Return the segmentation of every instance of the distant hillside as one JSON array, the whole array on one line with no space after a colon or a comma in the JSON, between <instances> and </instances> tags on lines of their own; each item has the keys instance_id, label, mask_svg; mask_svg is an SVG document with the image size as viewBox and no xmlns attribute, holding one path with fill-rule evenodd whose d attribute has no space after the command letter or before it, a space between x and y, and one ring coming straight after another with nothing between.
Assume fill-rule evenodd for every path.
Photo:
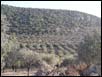
<instances>
[{"instance_id":1,"label":"distant hillside","mask_svg":"<svg viewBox=\"0 0 102 77\"><path fill-rule=\"evenodd\" d=\"M15 33L19 42L23 45L24 45L32 50L40 51L42 52L43 50L48 52L52 51L56 52L60 50L66 52L70 51L71 54L75 52L76 52L77 46L84 38L84 37L87 33L92 34L93 34L94 31L97 31L100 35L101 33L101 18L99 18L95 16L80 12L74 11L62 10L58 10L40 9L26 8L22 8L5 5L1 5L1 15L2 27L2 31L5 30L5 32L7 35L11 35L14 33Z\"/></svg>"}]
</instances>

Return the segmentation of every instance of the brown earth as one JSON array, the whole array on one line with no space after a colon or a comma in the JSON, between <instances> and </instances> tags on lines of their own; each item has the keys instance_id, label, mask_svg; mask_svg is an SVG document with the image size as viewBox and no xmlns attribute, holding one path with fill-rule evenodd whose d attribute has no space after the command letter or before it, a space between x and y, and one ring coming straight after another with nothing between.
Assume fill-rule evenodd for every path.
<instances>
[{"instance_id":1,"label":"brown earth","mask_svg":"<svg viewBox=\"0 0 102 77\"><path fill-rule=\"evenodd\" d=\"M17 72L15 72L10 69L6 69L2 74L1 72L1 76L27 76L27 72L26 69L20 70L22 69L18 69ZM33 74L37 71L33 70L30 70L29 74L30 76L35 75Z\"/></svg>"}]
</instances>

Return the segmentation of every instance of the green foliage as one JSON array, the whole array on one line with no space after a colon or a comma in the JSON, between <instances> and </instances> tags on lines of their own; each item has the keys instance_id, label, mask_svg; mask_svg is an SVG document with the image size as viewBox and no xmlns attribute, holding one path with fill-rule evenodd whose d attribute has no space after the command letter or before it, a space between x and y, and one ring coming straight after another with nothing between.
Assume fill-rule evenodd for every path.
<instances>
[{"instance_id":1,"label":"green foliage","mask_svg":"<svg viewBox=\"0 0 102 77\"><path fill-rule=\"evenodd\" d=\"M70 64L71 64L75 63L76 59L76 57L74 57L74 54L70 54L69 52L65 52L67 53L61 58L61 62L60 66L63 67L64 66L65 67L69 65Z\"/></svg>"},{"instance_id":2,"label":"green foliage","mask_svg":"<svg viewBox=\"0 0 102 77\"><path fill-rule=\"evenodd\" d=\"M60 61L58 56L54 54L42 53L41 56L43 61L47 62L49 65L54 66L54 65L58 64L59 60Z\"/></svg>"},{"instance_id":3,"label":"green foliage","mask_svg":"<svg viewBox=\"0 0 102 77\"><path fill-rule=\"evenodd\" d=\"M1 72L3 70L5 66L5 63L4 58L5 60L4 56L1 56Z\"/></svg>"},{"instance_id":4,"label":"green foliage","mask_svg":"<svg viewBox=\"0 0 102 77\"><path fill-rule=\"evenodd\" d=\"M34 52L31 50L27 48L23 48L19 51L22 57L21 58L21 59L24 64L25 67L31 67L34 63L35 65L36 61L40 60L39 53Z\"/></svg>"},{"instance_id":5,"label":"green foliage","mask_svg":"<svg viewBox=\"0 0 102 77\"><path fill-rule=\"evenodd\" d=\"M75 58L73 54L77 48L78 47L74 45L74 43L77 44L77 39L81 38L85 33L84 31L89 25L89 28L93 28L96 27L100 28L100 18L86 14L79 12L72 11L58 10L37 9L31 9L15 7L5 5L1 5L1 64L2 70L5 66L11 67L13 66L18 68L20 67L29 68L29 70L32 66L37 67L41 66L43 63L47 64L51 66L54 66L61 63L65 66L73 61ZM89 37L91 36L85 37L84 43L81 43L80 45L78 55L79 53L79 58L88 62L94 61L95 63L95 59L100 61L101 55L100 57L101 51L100 53L101 47L101 41L99 36L98 38L98 34L95 34L94 37ZM70 41L71 41L71 45L69 42L68 44L70 45L65 44L61 45L62 43L66 43ZM76 28L78 28L77 32L76 29ZM83 40L78 40L81 41ZM73 40L74 38L74 42Z\"/></svg>"},{"instance_id":6,"label":"green foliage","mask_svg":"<svg viewBox=\"0 0 102 77\"><path fill-rule=\"evenodd\" d=\"M68 30L74 27L82 25L82 26L86 25L87 27L87 25L92 26L90 25L100 24L100 19L96 18L98 17L93 17L87 14L85 14L78 12L73 11L57 10L50 10L46 9L48 10L42 9L30 9L20 8L4 5L0 6L2 7L1 9L1 13L6 15L7 19L9 20L11 25L10 30L10 34L13 33L15 33L19 35L38 35L36 36L46 34L56 35L59 34L64 35L62 34L66 34L68 33L67 29ZM91 18L95 20L88 20L88 18ZM77 23L74 23L75 22ZM59 29L61 30L58 30Z\"/></svg>"},{"instance_id":7,"label":"green foliage","mask_svg":"<svg viewBox=\"0 0 102 77\"><path fill-rule=\"evenodd\" d=\"M20 59L21 57L20 53L16 50L14 50L9 52L8 52L6 57L5 58L6 63L8 67L12 67L12 66L16 67L20 67L19 64Z\"/></svg>"},{"instance_id":8,"label":"green foliage","mask_svg":"<svg viewBox=\"0 0 102 77\"><path fill-rule=\"evenodd\" d=\"M5 45L4 47L3 47L5 52L9 52L13 50L18 48L19 46L18 40L17 39L14 33L13 35L9 36L8 41Z\"/></svg>"},{"instance_id":9,"label":"green foliage","mask_svg":"<svg viewBox=\"0 0 102 77\"><path fill-rule=\"evenodd\" d=\"M63 67L64 66L65 67L69 65L74 63L74 60L72 59L65 58L62 62L60 66Z\"/></svg>"},{"instance_id":10,"label":"green foliage","mask_svg":"<svg viewBox=\"0 0 102 77\"><path fill-rule=\"evenodd\" d=\"M11 24L7 21L7 18L5 14L1 14L1 32L5 32L4 33L9 30L9 27L7 27Z\"/></svg>"},{"instance_id":11,"label":"green foliage","mask_svg":"<svg viewBox=\"0 0 102 77\"><path fill-rule=\"evenodd\" d=\"M1 58L3 59L1 63L5 63L6 65L6 66L10 67L14 65L15 65L16 61L18 60L19 54L17 51L18 48L19 50L19 44L17 39L16 38L15 34L11 35L8 37L6 42L4 42L6 43L1 46L2 50L1 49L2 54L1 52Z\"/></svg>"},{"instance_id":12,"label":"green foliage","mask_svg":"<svg viewBox=\"0 0 102 77\"><path fill-rule=\"evenodd\" d=\"M63 57L64 55L63 51L60 51L59 49L58 56Z\"/></svg>"},{"instance_id":13,"label":"green foliage","mask_svg":"<svg viewBox=\"0 0 102 77\"><path fill-rule=\"evenodd\" d=\"M97 34L99 33L94 32L94 35L87 35L84 40L84 42L81 42L80 46L79 47L79 53L78 51L79 56L79 60L82 60L88 63L98 63L99 62L100 64L101 60L101 37Z\"/></svg>"}]
</instances>

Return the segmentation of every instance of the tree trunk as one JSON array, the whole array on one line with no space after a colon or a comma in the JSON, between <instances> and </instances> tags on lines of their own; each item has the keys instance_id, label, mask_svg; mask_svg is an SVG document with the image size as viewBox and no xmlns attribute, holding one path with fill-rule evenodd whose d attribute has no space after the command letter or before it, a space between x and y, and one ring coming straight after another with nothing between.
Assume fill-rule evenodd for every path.
<instances>
[{"instance_id":1,"label":"tree trunk","mask_svg":"<svg viewBox=\"0 0 102 77\"><path fill-rule=\"evenodd\" d=\"M12 66L12 70L14 71L14 66Z\"/></svg>"},{"instance_id":2,"label":"tree trunk","mask_svg":"<svg viewBox=\"0 0 102 77\"><path fill-rule=\"evenodd\" d=\"M16 71L16 66L15 66L14 70L16 73L17 69Z\"/></svg>"},{"instance_id":3,"label":"tree trunk","mask_svg":"<svg viewBox=\"0 0 102 77\"><path fill-rule=\"evenodd\" d=\"M27 76L29 76L29 69L31 68L27 67Z\"/></svg>"},{"instance_id":4,"label":"tree trunk","mask_svg":"<svg viewBox=\"0 0 102 77\"><path fill-rule=\"evenodd\" d=\"M5 68L3 68L2 71L4 73Z\"/></svg>"}]
</instances>

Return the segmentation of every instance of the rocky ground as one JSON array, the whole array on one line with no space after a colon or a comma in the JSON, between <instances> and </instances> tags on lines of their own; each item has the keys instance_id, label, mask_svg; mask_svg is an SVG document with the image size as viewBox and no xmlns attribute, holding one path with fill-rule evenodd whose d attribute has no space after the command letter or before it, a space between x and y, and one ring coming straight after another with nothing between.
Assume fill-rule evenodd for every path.
<instances>
[{"instance_id":1,"label":"rocky ground","mask_svg":"<svg viewBox=\"0 0 102 77\"><path fill-rule=\"evenodd\" d=\"M35 76L101 76L101 66L92 64L93 65L88 65L84 63L77 65L69 65L65 68L60 69L62 68L57 68L50 71L47 71L43 69L38 70L35 74Z\"/></svg>"},{"instance_id":2,"label":"rocky ground","mask_svg":"<svg viewBox=\"0 0 102 77\"><path fill-rule=\"evenodd\" d=\"M101 65L97 65L91 64L93 65L88 65L84 63L77 65L73 64L75 65L69 65L66 67L58 67L52 68L49 66L48 65L46 69L45 66L43 69L42 67L37 70L30 70L30 74L28 75L33 76L101 76ZM13 70L7 69L9 70L5 70L4 73L1 73L1 76L27 76L27 71L25 70L21 71L23 70L19 70L16 72L11 71Z\"/></svg>"}]
</instances>

